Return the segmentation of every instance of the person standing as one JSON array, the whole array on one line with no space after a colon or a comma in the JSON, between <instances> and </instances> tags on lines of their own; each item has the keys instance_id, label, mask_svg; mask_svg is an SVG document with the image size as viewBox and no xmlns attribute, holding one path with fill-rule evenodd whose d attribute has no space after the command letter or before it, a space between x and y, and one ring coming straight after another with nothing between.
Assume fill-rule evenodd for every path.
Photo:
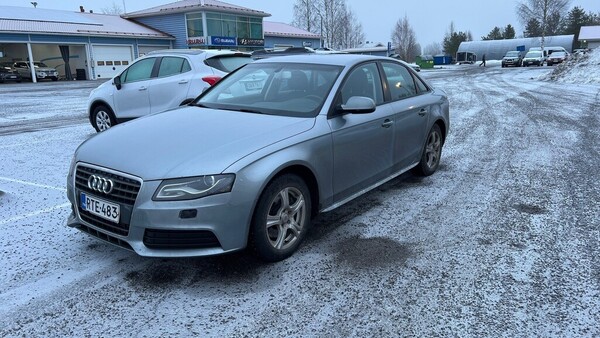
<instances>
[{"instance_id":1,"label":"person standing","mask_svg":"<svg viewBox=\"0 0 600 338\"><path fill-rule=\"evenodd\" d=\"M483 53L482 60L479 66L482 66L482 64L485 68L486 64L486 55L484 54Z\"/></svg>"}]
</instances>

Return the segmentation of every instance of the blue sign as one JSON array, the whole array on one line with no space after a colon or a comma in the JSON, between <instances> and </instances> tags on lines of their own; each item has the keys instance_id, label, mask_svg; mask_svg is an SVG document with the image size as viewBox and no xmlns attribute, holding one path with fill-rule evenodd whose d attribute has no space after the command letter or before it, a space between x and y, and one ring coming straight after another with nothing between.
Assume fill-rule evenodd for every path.
<instances>
[{"instance_id":1,"label":"blue sign","mask_svg":"<svg viewBox=\"0 0 600 338\"><path fill-rule=\"evenodd\" d=\"M237 43L236 38L232 37L210 36L210 41L211 45L231 46L235 46Z\"/></svg>"}]
</instances>

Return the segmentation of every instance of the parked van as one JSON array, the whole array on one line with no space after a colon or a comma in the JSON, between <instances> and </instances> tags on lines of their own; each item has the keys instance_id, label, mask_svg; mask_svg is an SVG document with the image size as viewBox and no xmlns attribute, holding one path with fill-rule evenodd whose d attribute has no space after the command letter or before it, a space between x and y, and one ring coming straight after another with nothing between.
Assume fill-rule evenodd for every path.
<instances>
[{"instance_id":1,"label":"parked van","mask_svg":"<svg viewBox=\"0 0 600 338\"><path fill-rule=\"evenodd\" d=\"M544 47L543 54L543 55L545 59L551 54L556 51L563 52L564 52L568 55L569 55L568 51L563 47L559 46L551 46L547 47ZM541 47L532 47L528 50L531 51L540 51L542 50Z\"/></svg>"}]
</instances>

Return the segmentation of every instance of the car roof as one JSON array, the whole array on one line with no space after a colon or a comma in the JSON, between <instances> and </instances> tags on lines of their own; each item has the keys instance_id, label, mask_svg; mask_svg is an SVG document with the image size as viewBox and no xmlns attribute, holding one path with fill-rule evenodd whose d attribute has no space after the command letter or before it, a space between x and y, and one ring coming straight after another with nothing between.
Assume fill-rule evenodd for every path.
<instances>
[{"instance_id":1,"label":"car roof","mask_svg":"<svg viewBox=\"0 0 600 338\"><path fill-rule=\"evenodd\" d=\"M373 60L400 61L388 57L367 55L353 54L325 54L309 53L311 54L293 55L272 57L258 60L252 63L299 63L322 64L344 66L350 66L361 62Z\"/></svg>"},{"instance_id":2,"label":"car roof","mask_svg":"<svg viewBox=\"0 0 600 338\"><path fill-rule=\"evenodd\" d=\"M158 50L152 51L146 54L147 56L168 55L201 55L206 54L207 56L222 55L239 55L250 56L250 54L244 52L233 50L215 50L193 49L165 49L163 50Z\"/></svg>"}]
</instances>

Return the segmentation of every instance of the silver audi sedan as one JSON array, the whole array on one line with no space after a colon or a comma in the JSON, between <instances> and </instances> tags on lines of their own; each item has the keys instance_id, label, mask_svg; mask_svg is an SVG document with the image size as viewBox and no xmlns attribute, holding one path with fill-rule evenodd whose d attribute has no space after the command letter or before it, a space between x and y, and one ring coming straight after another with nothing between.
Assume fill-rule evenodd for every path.
<instances>
[{"instance_id":1,"label":"silver audi sedan","mask_svg":"<svg viewBox=\"0 0 600 338\"><path fill-rule=\"evenodd\" d=\"M328 55L317 54L271 58L251 63L231 73L189 105L124 123L92 137L80 145L74 154L67 181L67 194L73 208L67 224L102 240L133 251L142 256L167 257L201 256L228 253L248 247L265 261L277 261L287 258L296 251L310 228L311 218L320 212L330 211L409 170L419 175L432 175L439 166L442 149L449 130L449 105L445 92L434 88L416 74L406 63L390 58L348 54Z\"/></svg>"}]
</instances>

